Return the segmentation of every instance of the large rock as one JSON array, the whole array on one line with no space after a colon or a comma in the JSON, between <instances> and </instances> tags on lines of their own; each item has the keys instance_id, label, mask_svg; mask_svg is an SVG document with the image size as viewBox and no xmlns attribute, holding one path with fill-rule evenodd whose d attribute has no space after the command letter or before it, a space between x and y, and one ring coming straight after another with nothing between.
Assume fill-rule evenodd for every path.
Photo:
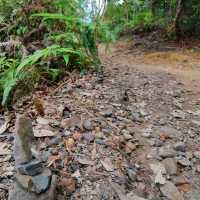
<instances>
[{"instance_id":1,"label":"large rock","mask_svg":"<svg viewBox=\"0 0 200 200\"><path fill-rule=\"evenodd\" d=\"M169 126L164 126L160 127L156 127L154 130L155 134L159 136L162 135L163 135L167 138L177 139L181 137L182 135L183 134L179 131Z\"/></svg>"},{"instance_id":2,"label":"large rock","mask_svg":"<svg viewBox=\"0 0 200 200\"><path fill-rule=\"evenodd\" d=\"M169 145L166 146L162 147L161 146L158 150L158 155L163 158L168 158L177 156L176 155L176 153L173 148Z\"/></svg>"},{"instance_id":3,"label":"large rock","mask_svg":"<svg viewBox=\"0 0 200 200\"><path fill-rule=\"evenodd\" d=\"M83 122L83 126L85 130L90 131L93 129L93 126L91 121L90 120L86 120Z\"/></svg>"},{"instance_id":4,"label":"large rock","mask_svg":"<svg viewBox=\"0 0 200 200\"><path fill-rule=\"evenodd\" d=\"M127 194L127 200L148 200L144 198L138 196L132 192L131 192Z\"/></svg>"},{"instance_id":5,"label":"large rock","mask_svg":"<svg viewBox=\"0 0 200 200\"><path fill-rule=\"evenodd\" d=\"M156 163L152 163L151 162L150 167L153 172L155 177L154 182L157 184L161 184L161 185L165 184L166 180L166 179L164 175L166 174L166 170L164 165L162 163L158 162Z\"/></svg>"},{"instance_id":6,"label":"large rock","mask_svg":"<svg viewBox=\"0 0 200 200\"><path fill-rule=\"evenodd\" d=\"M173 183L169 181L168 181L165 183L166 184L160 187L161 193L162 193L164 197L166 197L170 200L184 200L182 194L181 194Z\"/></svg>"},{"instance_id":7,"label":"large rock","mask_svg":"<svg viewBox=\"0 0 200 200\"><path fill-rule=\"evenodd\" d=\"M186 152L186 148L187 148L185 143L181 142L176 142L178 143L175 143L173 147L176 151L185 152Z\"/></svg>"},{"instance_id":8,"label":"large rock","mask_svg":"<svg viewBox=\"0 0 200 200\"><path fill-rule=\"evenodd\" d=\"M31 146L33 138L34 138L33 133L31 121L25 117L19 116L16 123L16 133L14 149L15 166L17 171L14 182L12 186L9 191L9 196L8 200L54 200L55 198L56 180L56 176L52 176L50 171L47 169L43 169L42 164L39 160L33 160L32 157Z\"/></svg>"},{"instance_id":9,"label":"large rock","mask_svg":"<svg viewBox=\"0 0 200 200\"><path fill-rule=\"evenodd\" d=\"M167 158L162 161L162 162L164 165L168 174L171 175L176 175L177 173L178 168L177 165L176 160L173 158Z\"/></svg>"},{"instance_id":10,"label":"large rock","mask_svg":"<svg viewBox=\"0 0 200 200\"><path fill-rule=\"evenodd\" d=\"M32 160L31 145L32 140L34 136L33 133L32 125L31 121L27 118L22 116L18 116L16 121L16 125L15 127L16 131L14 147L15 166L17 167L20 164L22 164L30 162Z\"/></svg>"},{"instance_id":11,"label":"large rock","mask_svg":"<svg viewBox=\"0 0 200 200\"><path fill-rule=\"evenodd\" d=\"M38 194L31 192L28 191L21 187L18 182L14 182L14 183L11 190L9 192L9 196L8 200L55 200L56 192L56 185L57 179L55 175L52 176L51 184L48 190L45 192L38 195Z\"/></svg>"},{"instance_id":12,"label":"large rock","mask_svg":"<svg viewBox=\"0 0 200 200\"><path fill-rule=\"evenodd\" d=\"M36 176L31 176L23 175L19 173L18 172L15 176L17 183L24 189L30 192L34 192L35 193L40 194L46 191L49 187L51 183L51 171L47 169L43 171L44 172Z\"/></svg>"},{"instance_id":13,"label":"large rock","mask_svg":"<svg viewBox=\"0 0 200 200\"><path fill-rule=\"evenodd\" d=\"M20 171L20 173L25 175L34 176L40 174L42 171L43 170L41 161L37 160L33 160L25 164L20 164L16 167L19 173Z\"/></svg>"}]
</instances>

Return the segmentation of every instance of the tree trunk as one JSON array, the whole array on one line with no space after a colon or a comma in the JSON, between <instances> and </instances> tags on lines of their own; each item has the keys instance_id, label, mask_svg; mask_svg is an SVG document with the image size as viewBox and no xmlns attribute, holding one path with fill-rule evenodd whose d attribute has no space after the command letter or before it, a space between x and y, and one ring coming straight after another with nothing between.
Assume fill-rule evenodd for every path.
<instances>
[{"instance_id":1,"label":"tree trunk","mask_svg":"<svg viewBox=\"0 0 200 200\"><path fill-rule=\"evenodd\" d=\"M183 7L183 0L178 0L177 5L176 12L174 20L174 28L176 36L176 39L179 39L181 35L181 29L179 24L179 20L181 16L181 14Z\"/></svg>"},{"instance_id":2,"label":"tree trunk","mask_svg":"<svg viewBox=\"0 0 200 200\"><path fill-rule=\"evenodd\" d=\"M157 0L151 0L151 10L153 15L156 15L156 10L157 4Z\"/></svg>"}]
</instances>

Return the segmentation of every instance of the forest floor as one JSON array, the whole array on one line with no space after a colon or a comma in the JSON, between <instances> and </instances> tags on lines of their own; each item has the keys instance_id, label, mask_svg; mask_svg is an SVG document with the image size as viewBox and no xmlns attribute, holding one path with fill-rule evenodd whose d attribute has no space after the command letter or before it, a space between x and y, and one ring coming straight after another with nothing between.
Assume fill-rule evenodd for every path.
<instances>
[{"instance_id":1,"label":"forest floor","mask_svg":"<svg viewBox=\"0 0 200 200\"><path fill-rule=\"evenodd\" d=\"M34 146L34 153L40 155L49 168L58 175L60 180L57 187L58 193L58 200L67 199L100 200L110 200L114 199L123 200L199 200L200 192L200 87L200 52L198 48L195 49L188 44L179 44L159 41L146 37L141 38L137 37L133 39L127 39L111 46L110 51L105 54L102 46L100 49L102 62L105 67L104 76L99 79L99 75L89 74L81 76L72 73L58 86L38 89L32 96L14 106L14 112L2 116L2 124L6 122L10 124L8 131L1 127L0 144L1 151L0 164L0 190L2 195L1 199L6 199L7 189L12 181L14 172L13 159L11 155L13 144L13 119L15 113L26 113L33 119L34 133L38 139ZM41 99L44 108L45 116L39 116L39 109L32 99Z\"/></svg>"}]
</instances>

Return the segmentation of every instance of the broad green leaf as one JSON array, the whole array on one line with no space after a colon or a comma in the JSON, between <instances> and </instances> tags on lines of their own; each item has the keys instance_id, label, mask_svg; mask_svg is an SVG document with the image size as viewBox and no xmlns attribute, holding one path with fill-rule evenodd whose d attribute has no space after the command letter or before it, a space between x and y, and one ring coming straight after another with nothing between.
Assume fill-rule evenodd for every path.
<instances>
[{"instance_id":1,"label":"broad green leaf","mask_svg":"<svg viewBox=\"0 0 200 200\"><path fill-rule=\"evenodd\" d=\"M64 60L66 65L67 66L69 62L69 55L63 55Z\"/></svg>"}]
</instances>

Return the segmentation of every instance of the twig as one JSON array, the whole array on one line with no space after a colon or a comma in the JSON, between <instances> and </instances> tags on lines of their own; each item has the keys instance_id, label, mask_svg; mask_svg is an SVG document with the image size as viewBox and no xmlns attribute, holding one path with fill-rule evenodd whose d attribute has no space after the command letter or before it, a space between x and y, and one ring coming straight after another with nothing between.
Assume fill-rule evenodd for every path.
<instances>
[{"instance_id":1,"label":"twig","mask_svg":"<svg viewBox=\"0 0 200 200\"><path fill-rule=\"evenodd\" d=\"M50 95L55 95L55 93L59 91L63 86L67 84L69 80L67 80L65 81L54 90L53 91ZM66 72L70 77L71 77L71 74Z\"/></svg>"}]
</instances>

